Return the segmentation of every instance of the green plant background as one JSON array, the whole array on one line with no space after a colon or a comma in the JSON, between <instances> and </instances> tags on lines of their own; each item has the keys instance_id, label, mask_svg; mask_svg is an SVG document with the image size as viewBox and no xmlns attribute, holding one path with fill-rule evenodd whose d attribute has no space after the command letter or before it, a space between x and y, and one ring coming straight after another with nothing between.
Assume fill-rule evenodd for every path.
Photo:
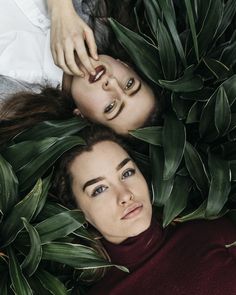
<instances>
[{"instance_id":1,"label":"green plant background","mask_svg":"<svg viewBox=\"0 0 236 295\"><path fill-rule=\"evenodd\" d=\"M169 110L165 113L163 126L151 126L132 131L131 135L149 145L149 155L131 152L143 171L147 171L153 188L154 204L163 215L163 226L167 226L172 222L182 222L199 218L212 219L227 214L235 220L236 184L236 64L236 45L235 20L236 4L234 0L191 0L179 1L174 4L172 0L138 0L134 8L138 28L138 32L131 31L111 18L109 22L119 41L129 54L143 76L157 87L170 105ZM54 162L67 150L74 146L83 144L83 140L79 135L80 130L87 126L87 122L75 118L64 121L44 122L18 135L1 151L0 166L0 287L1 295L8 294L71 294L86 293L81 286L80 278L97 268L113 266L91 248L75 242L75 239L86 240L92 239L85 227L85 221L82 213L78 210L69 210L47 198ZM125 271L121 266L116 266Z\"/></svg>"}]
</instances>

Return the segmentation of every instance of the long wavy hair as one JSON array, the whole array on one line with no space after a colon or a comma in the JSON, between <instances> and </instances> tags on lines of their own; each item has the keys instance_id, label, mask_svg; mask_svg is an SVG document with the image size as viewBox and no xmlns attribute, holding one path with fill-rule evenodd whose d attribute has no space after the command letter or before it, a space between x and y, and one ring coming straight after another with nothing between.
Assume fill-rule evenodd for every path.
<instances>
[{"instance_id":1,"label":"long wavy hair","mask_svg":"<svg viewBox=\"0 0 236 295\"><path fill-rule=\"evenodd\" d=\"M51 195L60 203L70 209L73 209L78 207L75 201L75 197L72 190L72 184L73 178L70 171L70 168L75 158L85 152L91 151L95 144L104 141L111 141L116 143L122 146L126 150L128 150L122 139L116 135L108 128L96 125L92 125L83 132L82 136L85 141L86 145L77 146L66 152L64 154L57 162L54 171L56 171L54 177L51 191ZM88 229L93 238L93 241L85 240L82 242L86 245L91 247L95 250L104 258L110 261L109 255L108 255L101 242L102 235L94 228L88 224ZM98 280L102 278L106 272L106 268L99 268L92 270L85 270L86 274L87 275L81 276L87 279L81 280L87 284L91 284Z\"/></svg>"},{"instance_id":2,"label":"long wavy hair","mask_svg":"<svg viewBox=\"0 0 236 295\"><path fill-rule=\"evenodd\" d=\"M17 93L2 102L0 106L0 145L2 146L20 132L24 130L32 127L38 123L47 120L60 120L67 119L73 116L73 111L75 107L72 96L65 90L61 90L58 88L47 87L43 88L40 93L28 92L23 92ZM137 0L127 0L123 1L121 6L119 2L103 0L95 1L95 8L94 1L88 0L85 5L91 6L91 14L89 19L90 25L93 28L98 45L98 51L121 59L129 63L142 76L130 59L125 51L116 39L112 31L109 27L108 21L108 17L112 17L133 30L137 29L135 18L133 15L133 7ZM150 85L153 89L157 98L157 102L154 110L150 116L143 126L158 125L162 123L162 115L166 107L165 102L161 93L154 85Z\"/></svg>"}]
</instances>

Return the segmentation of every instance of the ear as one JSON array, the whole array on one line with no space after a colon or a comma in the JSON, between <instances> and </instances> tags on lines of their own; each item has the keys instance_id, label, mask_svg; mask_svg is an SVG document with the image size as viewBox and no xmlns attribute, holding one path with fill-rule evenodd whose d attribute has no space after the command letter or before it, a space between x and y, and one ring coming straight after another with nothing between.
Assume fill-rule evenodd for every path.
<instances>
[{"instance_id":1,"label":"ear","mask_svg":"<svg viewBox=\"0 0 236 295\"><path fill-rule=\"evenodd\" d=\"M76 108L73 110L73 114L76 116L81 116L79 117L84 118L84 116L80 111L78 108Z\"/></svg>"},{"instance_id":2,"label":"ear","mask_svg":"<svg viewBox=\"0 0 236 295\"><path fill-rule=\"evenodd\" d=\"M71 94L71 87L73 79L73 76L69 75L65 73L63 73L62 86L62 90L63 90L68 93Z\"/></svg>"}]
</instances>

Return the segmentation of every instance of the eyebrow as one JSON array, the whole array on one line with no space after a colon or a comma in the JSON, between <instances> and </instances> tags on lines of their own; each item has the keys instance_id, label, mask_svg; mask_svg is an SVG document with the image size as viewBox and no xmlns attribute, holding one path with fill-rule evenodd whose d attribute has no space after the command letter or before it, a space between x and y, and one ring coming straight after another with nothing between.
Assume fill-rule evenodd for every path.
<instances>
[{"instance_id":1,"label":"eyebrow","mask_svg":"<svg viewBox=\"0 0 236 295\"><path fill-rule=\"evenodd\" d=\"M96 183L105 179L105 177L99 177L92 179L88 181L84 184L82 189L83 191L84 192L87 187L92 185ZM131 158L128 157L121 161L116 168L117 172L118 171L123 167L130 161L132 161Z\"/></svg>"},{"instance_id":2,"label":"eyebrow","mask_svg":"<svg viewBox=\"0 0 236 295\"><path fill-rule=\"evenodd\" d=\"M122 111L125 105L125 104L123 101L122 104L121 104L119 109L115 115L111 118L107 119L107 121L109 121L115 119Z\"/></svg>"}]
</instances>

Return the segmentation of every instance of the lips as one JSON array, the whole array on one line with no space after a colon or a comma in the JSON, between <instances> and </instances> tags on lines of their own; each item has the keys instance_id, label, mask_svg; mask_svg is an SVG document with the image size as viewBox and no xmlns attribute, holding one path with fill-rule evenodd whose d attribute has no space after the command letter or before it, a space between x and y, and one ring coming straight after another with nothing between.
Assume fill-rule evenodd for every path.
<instances>
[{"instance_id":1,"label":"lips","mask_svg":"<svg viewBox=\"0 0 236 295\"><path fill-rule=\"evenodd\" d=\"M141 203L136 203L126 208L121 219L128 219L134 217L139 214L140 211L142 210L143 206Z\"/></svg>"},{"instance_id":2,"label":"lips","mask_svg":"<svg viewBox=\"0 0 236 295\"><path fill-rule=\"evenodd\" d=\"M106 70L106 68L102 65L100 65L96 67L95 70L96 74L95 75L91 75L90 73L89 77L89 83L93 83L101 79L101 77L105 74Z\"/></svg>"}]
</instances>

